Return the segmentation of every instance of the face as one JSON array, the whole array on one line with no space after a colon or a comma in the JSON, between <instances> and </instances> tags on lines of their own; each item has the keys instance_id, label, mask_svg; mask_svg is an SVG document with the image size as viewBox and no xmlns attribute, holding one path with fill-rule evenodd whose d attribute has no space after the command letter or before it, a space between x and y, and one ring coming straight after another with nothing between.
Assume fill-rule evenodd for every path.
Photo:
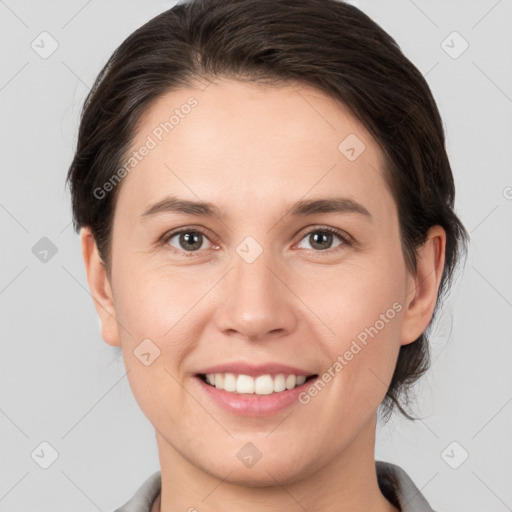
<instances>
[{"instance_id":1,"label":"face","mask_svg":"<svg viewBox=\"0 0 512 512\"><path fill-rule=\"evenodd\" d=\"M279 475L282 483L301 479L370 441L376 411L388 388L401 344L413 342L429 322L435 285L419 313L414 311L415 281L406 269L400 243L397 208L384 180L383 159L378 145L347 108L314 89L304 86L248 84L226 79L201 87L172 91L153 104L139 124L130 154L139 151L120 186L113 224L110 282L105 279L103 306L99 310L105 342L121 347L131 388L141 408L156 429L160 456L186 463L217 478L255 485L274 482L269 475ZM209 203L213 212L186 204L177 201Z\"/></svg>"}]
</instances>

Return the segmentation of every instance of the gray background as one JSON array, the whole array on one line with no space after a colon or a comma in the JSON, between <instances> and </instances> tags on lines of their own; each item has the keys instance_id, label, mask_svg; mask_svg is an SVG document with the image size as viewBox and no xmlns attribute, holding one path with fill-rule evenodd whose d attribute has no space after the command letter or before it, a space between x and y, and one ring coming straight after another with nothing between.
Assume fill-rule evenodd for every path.
<instances>
[{"instance_id":1,"label":"gray background","mask_svg":"<svg viewBox=\"0 0 512 512\"><path fill-rule=\"evenodd\" d=\"M117 350L102 341L92 300L88 291L78 238L71 225L69 195L63 184L75 145L80 108L93 80L114 49L138 26L174 4L166 1L82 0L45 2L0 0L0 48L1 162L0 213L1 233L0 312L1 318L0 511L111 511L125 502L151 473L159 468L154 432L132 396ZM402 465L436 510L501 512L512 509L512 362L512 257L512 0L449 1L399 0L353 2L385 28L427 78L443 116L457 188L456 210L472 237L467 263L434 329L432 370L419 383L416 409L423 419L412 423L396 417L378 431L376 458ZM52 48L50 38L38 35L46 30L59 46L47 59L39 54ZM51 451L40 443L48 442L59 455L46 470ZM451 33L456 30L470 46L458 57L464 41ZM37 53L30 45L39 44Z\"/></svg>"}]
</instances>

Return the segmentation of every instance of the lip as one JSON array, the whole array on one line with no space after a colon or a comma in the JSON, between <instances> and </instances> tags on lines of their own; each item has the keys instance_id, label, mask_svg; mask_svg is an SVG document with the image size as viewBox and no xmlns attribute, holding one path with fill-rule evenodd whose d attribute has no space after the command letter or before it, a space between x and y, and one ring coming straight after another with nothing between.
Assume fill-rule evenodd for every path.
<instances>
[{"instance_id":1,"label":"lip","mask_svg":"<svg viewBox=\"0 0 512 512\"><path fill-rule=\"evenodd\" d=\"M305 369L274 362L256 365L243 362L231 362L203 368L196 372L196 375L200 374L217 373L225 373L242 374L254 377L262 375L269 375L274 376L278 374L294 375L298 376L303 375L307 377L312 375L316 375L316 373Z\"/></svg>"},{"instance_id":2,"label":"lip","mask_svg":"<svg viewBox=\"0 0 512 512\"><path fill-rule=\"evenodd\" d=\"M218 389L208 384L197 375L192 379L201 391L206 397L224 410L239 416L271 416L293 405L299 406L298 396L310 385L319 377L312 378L303 384L292 389L267 395L245 394L240 394ZM208 373L224 373L218 370L216 371L208 371ZM304 375L304 373L300 373L297 375Z\"/></svg>"}]
</instances>

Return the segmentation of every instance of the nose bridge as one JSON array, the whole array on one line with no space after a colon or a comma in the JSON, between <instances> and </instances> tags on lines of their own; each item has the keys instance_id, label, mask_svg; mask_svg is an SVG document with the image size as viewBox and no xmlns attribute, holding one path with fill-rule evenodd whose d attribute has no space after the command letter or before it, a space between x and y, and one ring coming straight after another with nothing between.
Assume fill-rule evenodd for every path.
<instances>
[{"instance_id":1,"label":"nose bridge","mask_svg":"<svg viewBox=\"0 0 512 512\"><path fill-rule=\"evenodd\" d=\"M264 309L270 308L276 293L277 285L275 275L269 270L276 266L271 250L267 242L265 246L252 236L247 236L238 245L235 250L236 254L233 259L234 271L232 276L233 282L232 288L234 295L247 312L254 308L258 308L262 313ZM256 314L256 309L252 312Z\"/></svg>"},{"instance_id":2,"label":"nose bridge","mask_svg":"<svg viewBox=\"0 0 512 512\"><path fill-rule=\"evenodd\" d=\"M279 263L270 247L265 246L252 236L247 236L236 247L233 256L233 268L228 277L228 283L222 306L218 318L220 330L228 331L235 331L244 336L252 339L264 337L270 332L287 331L294 328L295 316L293 309L293 299L290 293L277 276Z\"/></svg>"},{"instance_id":3,"label":"nose bridge","mask_svg":"<svg viewBox=\"0 0 512 512\"><path fill-rule=\"evenodd\" d=\"M268 247L264 247L251 236L246 238L236 247L236 255L233 259L234 270L233 274L234 286L240 299L244 296L262 299L261 295L267 295L276 284L272 281L276 278L270 270L277 263L272 261L271 251Z\"/></svg>"}]
</instances>

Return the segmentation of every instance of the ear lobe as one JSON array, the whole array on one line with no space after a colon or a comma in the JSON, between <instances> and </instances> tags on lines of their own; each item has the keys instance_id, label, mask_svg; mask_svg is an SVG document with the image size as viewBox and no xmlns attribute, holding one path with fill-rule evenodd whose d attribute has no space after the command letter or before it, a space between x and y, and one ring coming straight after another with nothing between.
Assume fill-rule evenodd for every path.
<instances>
[{"instance_id":1,"label":"ear lobe","mask_svg":"<svg viewBox=\"0 0 512 512\"><path fill-rule=\"evenodd\" d=\"M114 346L120 346L119 332L111 285L108 278L105 265L101 258L93 235L89 227L82 227L80 231L82 254L85 266L89 287L94 300L94 304L100 320L102 337L107 344Z\"/></svg>"},{"instance_id":2,"label":"ear lobe","mask_svg":"<svg viewBox=\"0 0 512 512\"><path fill-rule=\"evenodd\" d=\"M445 262L446 233L442 227L437 225L430 228L425 242L417 252L417 269L415 275L409 275L406 300L407 305L403 318L401 333L401 346L414 342L424 332L431 320L434 311Z\"/></svg>"}]
</instances>

